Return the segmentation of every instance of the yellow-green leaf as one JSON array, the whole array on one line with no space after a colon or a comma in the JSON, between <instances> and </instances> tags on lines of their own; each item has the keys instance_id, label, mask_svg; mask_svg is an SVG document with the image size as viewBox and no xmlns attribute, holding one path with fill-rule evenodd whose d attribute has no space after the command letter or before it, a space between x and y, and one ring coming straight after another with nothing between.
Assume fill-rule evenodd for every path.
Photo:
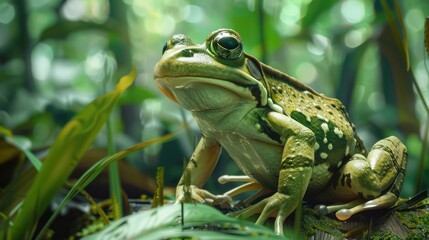
<instances>
[{"instance_id":1,"label":"yellow-green leaf","mask_svg":"<svg viewBox=\"0 0 429 240\"><path fill-rule=\"evenodd\" d=\"M120 80L113 91L98 98L89 104L82 110L71 120L67 124L62 130L46 156L42 167L39 173L36 177L23 203L22 207L15 220L12 229L12 239L31 239L32 231L39 218L51 201L54 195L64 183L81 158L83 154L92 142L107 119L111 111L115 105L123 91L133 83L137 71L134 68L131 73Z\"/></svg>"},{"instance_id":2,"label":"yellow-green leaf","mask_svg":"<svg viewBox=\"0 0 429 240\"><path fill-rule=\"evenodd\" d=\"M0 136L4 136L11 137L13 136L11 131L8 129L0 125Z\"/></svg>"}]
</instances>

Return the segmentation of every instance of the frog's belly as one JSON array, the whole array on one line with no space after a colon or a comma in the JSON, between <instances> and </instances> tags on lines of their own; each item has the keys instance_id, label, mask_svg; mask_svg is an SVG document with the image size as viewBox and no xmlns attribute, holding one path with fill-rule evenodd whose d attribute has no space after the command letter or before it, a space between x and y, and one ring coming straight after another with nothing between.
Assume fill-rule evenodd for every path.
<instances>
[{"instance_id":1,"label":"frog's belly","mask_svg":"<svg viewBox=\"0 0 429 240\"><path fill-rule=\"evenodd\" d=\"M282 145L270 143L255 139L249 139L235 133L231 133L226 136L220 142L223 147L243 172L245 174L258 182L264 186L275 190L277 189L279 172L281 160L281 156L283 149Z\"/></svg>"},{"instance_id":2,"label":"frog's belly","mask_svg":"<svg viewBox=\"0 0 429 240\"><path fill-rule=\"evenodd\" d=\"M332 172L332 165L327 163L322 163L324 164L319 164L314 166L311 179L306 193L307 196L311 196L325 189L326 187L330 182L332 178L334 172Z\"/></svg>"},{"instance_id":3,"label":"frog's belly","mask_svg":"<svg viewBox=\"0 0 429 240\"><path fill-rule=\"evenodd\" d=\"M223 140L219 142L243 172L245 174L260 183L264 186L277 191L279 173L281 162L281 158L283 150L283 146L279 144L270 143L260 140L246 138L235 133L231 133L226 136L224 135ZM307 189L307 196L310 196L319 192L326 188L331 180L333 173L332 168L333 166L327 163L323 163L314 166L310 183Z\"/></svg>"}]
</instances>

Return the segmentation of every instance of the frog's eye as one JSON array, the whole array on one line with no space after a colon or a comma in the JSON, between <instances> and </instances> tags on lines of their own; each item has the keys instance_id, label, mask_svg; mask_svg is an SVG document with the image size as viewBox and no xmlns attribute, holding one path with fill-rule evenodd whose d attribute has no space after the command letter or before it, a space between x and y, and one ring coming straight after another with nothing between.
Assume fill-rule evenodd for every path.
<instances>
[{"instance_id":1,"label":"frog's eye","mask_svg":"<svg viewBox=\"0 0 429 240\"><path fill-rule=\"evenodd\" d=\"M221 31L212 39L211 44L211 49L212 53L224 59L231 60L235 60L241 58L243 54L242 49L242 45L240 37L232 32L226 31Z\"/></svg>"}]
</instances>

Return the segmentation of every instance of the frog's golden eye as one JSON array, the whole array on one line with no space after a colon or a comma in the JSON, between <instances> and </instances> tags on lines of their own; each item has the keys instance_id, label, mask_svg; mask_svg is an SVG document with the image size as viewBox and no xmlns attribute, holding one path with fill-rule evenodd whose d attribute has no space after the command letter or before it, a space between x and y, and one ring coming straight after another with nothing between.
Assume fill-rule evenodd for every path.
<instances>
[{"instance_id":1,"label":"frog's golden eye","mask_svg":"<svg viewBox=\"0 0 429 240\"><path fill-rule=\"evenodd\" d=\"M214 37L211 43L211 49L212 53L224 59L231 60L235 60L241 58L243 54L241 40L239 36L228 31L221 31Z\"/></svg>"}]
</instances>

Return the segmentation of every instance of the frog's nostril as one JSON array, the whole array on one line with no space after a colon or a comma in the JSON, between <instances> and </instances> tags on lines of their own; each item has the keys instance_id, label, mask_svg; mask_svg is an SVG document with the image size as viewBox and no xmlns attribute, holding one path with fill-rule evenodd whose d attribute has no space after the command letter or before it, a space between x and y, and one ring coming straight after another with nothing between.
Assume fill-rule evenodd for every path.
<instances>
[{"instance_id":1,"label":"frog's nostril","mask_svg":"<svg viewBox=\"0 0 429 240\"><path fill-rule=\"evenodd\" d=\"M181 51L184 57L192 57L194 55L192 51L189 49L184 49Z\"/></svg>"}]
</instances>

